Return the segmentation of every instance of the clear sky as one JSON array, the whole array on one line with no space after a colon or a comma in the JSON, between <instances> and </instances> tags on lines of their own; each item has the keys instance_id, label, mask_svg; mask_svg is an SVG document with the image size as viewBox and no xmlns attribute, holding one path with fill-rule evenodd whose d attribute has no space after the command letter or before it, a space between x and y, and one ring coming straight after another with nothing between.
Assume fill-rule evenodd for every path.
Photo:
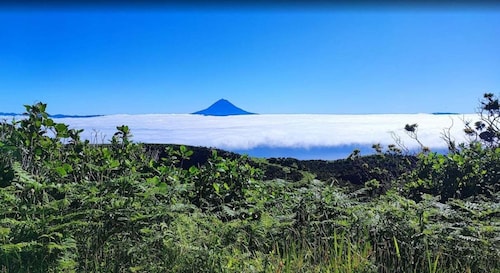
<instances>
[{"instance_id":1,"label":"clear sky","mask_svg":"<svg viewBox=\"0 0 500 273\"><path fill-rule=\"evenodd\" d=\"M336 7L295 9L279 8L162 8L154 10L142 7L127 9L102 8L28 9L0 9L0 112L23 112L23 105L40 101L48 103L48 112L54 114L97 114L190 113L207 107L221 97L248 111L259 113L309 113L313 114L372 113L473 112L483 92L500 93L500 9L466 8L449 9L440 7L417 8L411 7L370 9L362 6L347 8Z\"/></svg>"}]
</instances>

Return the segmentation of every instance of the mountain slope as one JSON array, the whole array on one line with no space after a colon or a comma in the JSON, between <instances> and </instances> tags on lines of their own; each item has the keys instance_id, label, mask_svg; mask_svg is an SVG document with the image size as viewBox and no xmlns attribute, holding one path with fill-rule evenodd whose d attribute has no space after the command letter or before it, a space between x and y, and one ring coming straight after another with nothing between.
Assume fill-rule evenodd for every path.
<instances>
[{"instance_id":1,"label":"mountain slope","mask_svg":"<svg viewBox=\"0 0 500 273\"><path fill-rule=\"evenodd\" d=\"M59 114L55 114L53 115L49 114L48 116L51 118L85 118L96 117L100 117L104 115L73 115ZM4 112L0 112L0 116L22 116L26 114L20 113L13 113L9 112L9 113Z\"/></svg>"},{"instance_id":2,"label":"mountain slope","mask_svg":"<svg viewBox=\"0 0 500 273\"><path fill-rule=\"evenodd\" d=\"M197 114L209 116L219 116L240 115L246 115L253 114L255 113L248 112L242 109L237 107L227 100L223 99L220 99L209 107L203 110L198 111L191 114Z\"/></svg>"}]
</instances>

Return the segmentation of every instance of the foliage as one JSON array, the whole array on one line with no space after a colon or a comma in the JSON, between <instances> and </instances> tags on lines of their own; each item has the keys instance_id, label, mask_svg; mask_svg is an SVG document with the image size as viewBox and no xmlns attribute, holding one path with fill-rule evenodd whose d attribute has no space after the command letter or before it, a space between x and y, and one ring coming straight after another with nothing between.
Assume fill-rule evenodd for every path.
<instances>
[{"instance_id":1,"label":"foliage","mask_svg":"<svg viewBox=\"0 0 500 273\"><path fill-rule=\"evenodd\" d=\"M404 178L409 181L405 186L408 192L409 196L416 198L423 193L426 193L440 196L443 202L451 198L464 198L473 197L478 198L482 196L486 198L493 198L500 189L499 180L500 182L500 148L485 148L478 142L474 142L467 145L463 144L461 149L447 155L443 155L435 153L431 153L427 155L421 155L418 163L418 167L409 176Z\"/></svg>"},{"instance_id":2,"label":"foliage","mask_svg":"<svg viewBox=\"0 0 500 273\"><path fill-rule=\"evenodd\" d=\"M483 99L480 103L480 107L478 112L480 116L480 120L475 122L473 128L470 124L470 122L466 122L466 127L464 130L465 133L473 138L474 141L479 141L485 144L490 147L500 147L500 106L498 97L491 93L487 93L483 95Z\"/></svg>"},{"instance_id":3,"label":"foliage","mask_svg":"<svg viewBox=\"0 0 500 273\"><path fill-rule=\"evenodd\" d=\"M358 156L335 162L283 160L260 160L213 151L204 158L186 146L173 146L161 151L132 141L131 129L124 125L118 127L109 144L99 144L80 139L81 130L71 129L66 125L54 122L46 112L46 104L26 105L26 116L18 121L0 123L0 272L497 272L500 267L500 213L498 184L499 148L477 142L461 146L460 150L449 155L425 153L415 157L404 156L392 145L388 150L369 157ZM349 188L349 174L357 179L357 185ZM321 171L327 167L331 173Z\"/></svg>"},{"instance_id":4,"label":"foliage","mask_svg":"<svg viewBox=\"0 0 500 273\"><path fill-rule=\"evenodd\" d=\"M387 151L383 152L381 145L373 145L378 151L375 155L361 156L354 158L333 161L313 160L305 160L301 161L291 158L272 158L268 160L271 165L260 167L265 170L267 178L280 178L295 181L300 181L304 176L304 172L313 174L318 179L322 181L329 182L340 187L344 187L355 190L361 188L369 181L377 180L380 185L377 190L377 194L382 193L393 186L393 181L401 175L410 171L416 166L417 157L409 155L404 155L392 145L389 145ZM283 175L279 175L279 171L284 166L289 170L287 176ZM300 176L292 174L299 172ZM272 168L274 173L270 174Z\"/></svg>"},{"instance_id":5,"label":"foliage","mask_svg":"<svg viewBox=\"0 0 500 273\"><path fill-rule=\"evenodd\" d=\"M420 195L424 193L439 195L443 202L451 198L466 198L470 197L479 198L492 198L496 201L495 194L500 190L500 150L498 137L500 133L500 112L498 100L492 93L486 93L481 104L479 113L481 120L475 123L475 128L470 127L470 122L466 122L465 133L472 137L470 142L457 144L453 142L449 136L444 135L450 149L449 153L445 155L434 153L420 153L417 166L411 174L403 178L406 182L405 188L409 196L418 200ZM406 129L414 133L415 124Z\"/></svg>"}]
</instances>

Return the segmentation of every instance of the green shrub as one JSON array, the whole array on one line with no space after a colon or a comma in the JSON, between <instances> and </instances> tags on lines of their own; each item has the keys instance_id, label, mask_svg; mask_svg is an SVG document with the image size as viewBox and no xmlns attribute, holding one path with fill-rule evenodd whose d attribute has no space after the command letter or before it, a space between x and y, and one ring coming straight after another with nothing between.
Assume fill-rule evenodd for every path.
<instances>
[{"instance_id":1,"label":"green shrub","mask_svg":"<svg viewBox=\"0 0 500 273\"><path fill-rule=\"evenodd\" d=\"M500 112L498 100L493 94L488 93L484 95L479 112L481 120L475 123L475 128L470 127L470 123L466 123L465 133L473 138L467 143L455 144L450 137L446 137L450 151L445 155L434 153L420 153L417 168L408 176L404 176L403 180L407 182L405 188L410 197L418 199L421 194L426 193L440 196L443 202L451 198L485 197L493 198L500 188L500 149L499 145L500 127Z\"/></svg>"},{"instance_id":2,"label":"green shrub","mask_svg":"<svg viewBox=\"0 0 500 273\"><path fill-rule=\"evenodd\" d=\"M480 140L465 144L449 155L427 153L414 157L404 157L393 145L388 153L323 164L319 162L303 162L287 159L282 166L277 160L269 164L279 169L300 174L300 179L262 179L262 172L249 157L224 157L215 152L202 164L189 164L193 152L182 145L167 149L159 156L131 140L132 134L127 126L118 126L110 144L92 144L79 138L82 130L69 129L65 124L55 123L45 111L46 105L40 103L26 107L26 116L23 120L0 124L0 272L333 272L499 272L500 209L498 188L500 148ZM354 175L357 168L362 179L354 192L323 179L322 168L332 166L344 171L340 175Z\"/></svg>"}]
</instances>

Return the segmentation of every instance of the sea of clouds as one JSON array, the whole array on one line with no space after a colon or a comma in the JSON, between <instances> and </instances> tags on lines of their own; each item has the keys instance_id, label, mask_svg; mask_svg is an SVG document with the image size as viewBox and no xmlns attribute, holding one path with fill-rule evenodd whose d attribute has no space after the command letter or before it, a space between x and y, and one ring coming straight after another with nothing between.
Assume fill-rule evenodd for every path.
<instances>
[{"instance_id":1,"label":"sea of clouds","mask_svg":"<svg viewBox=\"0 0 500 273\"><path fill-rule=\"evenodd\" d=\"M85 118L58 118L53 120L67 124L72 128L83 129L82 137L96 143L107 143L115 132L117 126L126 125L130 127L134 142L179 144L212 147L259 156L293 156L295 151L297 158L306 159L321 157L316 159L329 159L343 157L353 148L359 147L365 149L376 143L387 145L395 142L395 135L410 149L418 149L420 145L406 134L404 128L406 124L418 124L418 137L421 142L432 149L446 149L447 145L441 135L447 129L457 142L463 142L468 140L463 131L465 121L478 121L478 114L443 115L423 114L322 115L318 114L272 114L229 116L208 116L185 114L145 114L143 115L113 115ZM329 156L318 153L318 149L328 153L343 149L341 153ZM311 151L311 156L307 155L307 151Z\"/></svg>"}]
</instances>

